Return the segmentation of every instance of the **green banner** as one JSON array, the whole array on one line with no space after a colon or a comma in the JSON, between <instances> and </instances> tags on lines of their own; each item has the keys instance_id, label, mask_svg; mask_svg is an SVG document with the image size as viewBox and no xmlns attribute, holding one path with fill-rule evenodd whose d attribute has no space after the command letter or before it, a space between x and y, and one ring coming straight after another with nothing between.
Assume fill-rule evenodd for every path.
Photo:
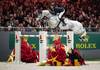
<instances>
[{"instance_id":1,"label":"green banner","mask_svg":"<svg viewBox=\"0 0 100 70\"><path fill-rule=\"evenodd\" d=\"M12 50L14 49L15 45L15 33L14 32L10 32L9 35L9 49Z\"/></svg>"},{"instance_id":2,"label":"green banner","mask_svg":"<svg viewBox=\"0 0 100 70\"><path fill-rule=\"evenodd\" d=\"M39 50L39 37L28 37L28 42L31 46L32 44L35 45L36 48L34 49Z\"/></svg>"},{"instance_id":3,"label":"green banner","mask_svg":"<svg viewBox=\"0 0 100 70\"><path fill-rule=\"evenodd\" d=\"M47 45L53 44L54 40L54 37L48 37L47 40ZM67 38L65 37L61 37L61 43L67 45Z\"/></svg>"},{"instance_id":4,"label":"green banner","mask_svg":"<svg viewBox=\"0 0 100 70\"><path fill-rule=\"evenodd\" d=\"M81 50L86 49L84 50L91 49L100 49L100 33L88 33L88 41L86 42L80 42L79 37L78 35L74 35L74 47L79 49L83 49ZM37 51L39 48L39 38L37 37L29 37L28 40L29 44L35 44ZM12 32L9 36L9 48L12 49L15 47L15 34L13 33ZM53 37L47 37L48 42L47 43L48 45L53 43ZM65 37L61 37L61 42L66 45L66 43L67 39Z\"/></svg>"},{"instance_id":5,"label":"green banner","mask_svg":"<svg viewBox=\"0 0 100 70\"><path fill-rule=\"evenodd\" d=\"M80 42L79 37L78 35L74 35L74 47L80 49L100 49L100 33L88 33L88 41L86 42Z\"/></svg>"}]
</instances>

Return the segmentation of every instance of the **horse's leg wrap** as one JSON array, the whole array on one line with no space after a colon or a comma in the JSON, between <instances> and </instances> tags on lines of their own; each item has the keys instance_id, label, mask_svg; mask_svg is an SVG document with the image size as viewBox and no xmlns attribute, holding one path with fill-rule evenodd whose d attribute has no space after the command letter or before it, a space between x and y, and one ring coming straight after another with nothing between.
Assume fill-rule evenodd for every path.
<instances>
[{"instance_id":1,"label":"horse's leg wrap","mask_svg":"<svg viewBox=\"0 0 100 70\"><path fill-rule=\"evenodd\" d=\"M88 41L87 34L85 31L81 36L80 39L83 41Z\"/></svg>"}]
</instances>

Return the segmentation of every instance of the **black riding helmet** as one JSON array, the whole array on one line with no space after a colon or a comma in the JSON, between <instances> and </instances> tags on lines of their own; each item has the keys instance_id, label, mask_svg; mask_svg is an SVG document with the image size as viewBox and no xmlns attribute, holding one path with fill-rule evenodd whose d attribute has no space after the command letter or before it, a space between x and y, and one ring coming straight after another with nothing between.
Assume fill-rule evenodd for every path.
<instances>
[{"instance_id":1,"label":"black riding helmet","mask_svg":"<svg viewBox=\"0 0 100 70\"><path fill-rule=\"evenodd\" d=\"M50 7L50 13L56 15L58 13L60 13L64 11L65 10L64 7L56 5L57 4L52 3Z\"/></svg>"}]
</instances>

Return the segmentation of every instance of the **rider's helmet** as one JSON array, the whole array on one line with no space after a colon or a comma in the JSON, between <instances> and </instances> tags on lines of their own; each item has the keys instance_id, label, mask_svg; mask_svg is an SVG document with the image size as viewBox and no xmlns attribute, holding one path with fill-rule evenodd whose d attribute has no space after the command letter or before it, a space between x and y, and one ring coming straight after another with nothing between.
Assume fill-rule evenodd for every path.
<instances>
[{"instance_id":1,"label":"rider's helmet","mask_svg":"<svg viewBox=\"0 0 100 70\"><path fill-rule=\"evenodd\" d=\"M50 7L50 10L51 14L57 15L58 14L64 11L65 10L63 6L58 5L54 3L52 3Z\"/></svg>"},{"instance_id":2,"label":"rider's helmet","mask_svg":"<svg viewBox=\"0 0 100 70\"><path fill-rule=\"evenodd\" d=\"M55 3L51 3L50 9L52 9L50 10L54 9L55 5Z\"/></svg>"},{"instance_id":3,"label":"rider's helmet","mask_svg":"<svg viewBox=\"0 0 100 70\"><path fill-rule=\"evenodd\" d=\"M53 3L55 2L51 3L49 10L51 14L56 15L55 10L55 3Z\"/></svg>"}]
</instances>

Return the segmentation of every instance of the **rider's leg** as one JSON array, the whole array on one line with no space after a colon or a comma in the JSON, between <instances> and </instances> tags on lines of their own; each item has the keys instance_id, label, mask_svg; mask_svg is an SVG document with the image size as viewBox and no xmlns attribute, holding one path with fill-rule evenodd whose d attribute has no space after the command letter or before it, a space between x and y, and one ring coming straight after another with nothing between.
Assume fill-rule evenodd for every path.
<instances>
[{"instance_id":1,"label":"rider's leg","mask_svg":"<svg viewBox=\"0 0 100 70\"><path fill-rule=\"evenodd\" d=\"M65 10L61 12L58 17L61 18L62 16L65 12Z\"/></svg>"},{"instance_id":2,"label":"rider's leg","mask_svg":"<svg viewBox=\"0 0 100 70\"><path fill-rule=\"evenodd\" d=\"M63 24L64 27L66 24L64 21L64 17L63 17L61 18L60 19L60 20Z\"/></svg>"},{"instance_id":3,"label":"rider's leg","mask_svg":"<svg viewBox=\"0 0 100 70\"><path fill-rule=\"evenodd\" d=\"M64 24L62 25L66 25L65 21L64 23L64 18L62 17L65 12L65 9L64 11L60 13L58 17L59 17L60 21Z\"/></svg>"}]
</instances>

